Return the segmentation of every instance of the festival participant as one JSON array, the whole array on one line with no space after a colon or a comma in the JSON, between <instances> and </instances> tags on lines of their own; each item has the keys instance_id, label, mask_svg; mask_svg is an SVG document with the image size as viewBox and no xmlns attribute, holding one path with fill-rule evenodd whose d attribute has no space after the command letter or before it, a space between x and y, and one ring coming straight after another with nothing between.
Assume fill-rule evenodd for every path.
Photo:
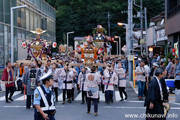
<instances>
[{"instance_id":1,"label":"festival participant","mask_svg":"<svg viewBox=\"0 0 180 120\"><path fill-rule=\"evenodd\" d=\"M119 63L118 65L118 69L115 69L115 71L118 77L118 86L121 99L120 101L128 100L127 99L127 94L125 90L126 86L126 75L124 69L122 67L122 63ZM123 93L125 96L125 100L123 97Z\"/></svg>"},{"instance_id":2,"label":"festival participant","mask_svg":"<svg viewBox=\"0 0 180 120\"><path fill-rule=\"evenodd\" d=\"M29 109L30 109L34 93L34 91L36 88L36 87L40 85L40 84L37 79L38 77L38 69L36 69L36 65L35 63L31 63L31 67L32 68L28 69L23 78L23 83L26 87L27 100L26 101L26 108Z\"/></svg>"},{"instance_id":3,"label":"festival participant","mask_svg":"<svg viewBox=\"0 0 180 120\"><path fill-rule=\"evenodd\" d=\"M5 94L6 98L5 96L6 100L6 103L10 103L9 100L12 102L13 102L12 96L13 96L15 87L13 74L13 70L11 64L11 62L9 61L7 62L6 63L6 67L3 71L2 77L2 81L5 81L5 86L6 90ZM9 93L10 91L10 95L8 98Z\"/></svg>"},{"instance_id":4,"label":"festival participant","mask_svg":"<svg viewBox=\"0 0 180 120\"><path fill-rule=\"evenodd\" d=\"M99 89L98 85L99 85L101 81L100 82L99 76L97 76L96 72L95 74L96 70L96 68L97 67L93 66L91 68L91 73L89 73L86 75L86 79L87 81L85 85L87 86L87 113L90 114L91 108L91 101L93 101L94 107L94 115L96 116L98 115L97 111L98 113L98 95L99 97L98 93Z\"/></svg>"},{"instance_id":5,"label":"festival participant","mask_svg":"<svg viewBox=\"0 0 180 120\"><path fill-rule=\"evenodd\" d=\"M24 63L20 63L20 66L17 71L17 80L18 90L22 92L20 93L23 94L24 89L22 84L22 80L24 76L25 72Z\"/></svg>"},{"instance_id":6,"label":"festival participant","mask_svg":"<svg viewBox=\"0 0 180 120\"><path fill-rule=\"evenodd\" d=\"M67 99L69 100L66 100L70 103L71 103L72 91L73 86L72 81L73 83L73 77L76 75L74 73L78 72L73 69L69 68L69 63L66 63L64 66L64 67L60 75L61 79L62 77L63 83L63 104L65 104L65 97L67 92Z\"/></svg>"},{"instance_id":7,"label":"festival participant","mask_svg":"<svg viewBox=\"0 0 180 120\"><path fill-rule=\"evenodd\" d=\"M116 74L113 69L112 63L110 62L108 62L107 67L104 72L105 81L104 79L105 83L105 93L106 103L109 104L109 102L113 102L113 95L114 89L114 85L117 85L118 81L118 78Z\"/></svg>"},{"instance_id":8,"label":"festival participant","mask_svg":"<svg viewBox=\"0 0 180 120\"><path fill-rule=\"evenodd\" d=\"M90 72L89 68L88 71L86 67L85 69L85 66L81 65L80 67L81 71L78 77L78 84L80 89L82 93L82 103L80 104L84 104L85 100L86 100L87 103L87 87L85 81L86 83L86 75Z\"/></svg>"}]
</instances>

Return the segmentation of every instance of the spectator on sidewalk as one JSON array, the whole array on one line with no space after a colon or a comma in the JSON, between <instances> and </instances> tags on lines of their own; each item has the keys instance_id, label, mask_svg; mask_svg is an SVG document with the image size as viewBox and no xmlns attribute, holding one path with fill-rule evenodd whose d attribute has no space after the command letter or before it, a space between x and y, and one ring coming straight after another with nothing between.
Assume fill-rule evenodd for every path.
<instances>
[{"instance_id":1,"label":"spectator on sidewalk","mask_svg":"<svg viewBox=\"0 0 180 120\"><path fill-rule=\"evenodd\" d=\"M173 59L171 65L170 70L169 68L168 76L166 76L170 79L174 79L175 75L175 59ZM166 68L166 70L167 70L167 69Z\"/></svg>"},{"instance_id":2,"label":"spectator on sidewalk","mask_svg":"<svg viewBox=\"0 0 180 120\"><path fill-rule=\"evenodd\" d=\"M138 88L139 86L138 92L138 96L139 100L143 100L143 98L142 98L144 95L144 91L146 79L148 78L148 73L146 69L144 67L144 62L143 59L140 63L140 66L137 67L135 71L135 72L137 76Z\"/></svg>"},{"instance_id":3,"label":"spectator on sidewalk","mask_svg":"<svg viewBox=\"0 0 180 120\"><path fill-rule=\"evenodd\" d=\"M168 73L169 74L172 63L172 59L170 58L168 58L168 66L167 64L166 69Z\"/></svg>"},{"instance_id":4,"label":"spectator on sidewalk","mask_svg":"<svg viewBox=\"0 0 180 120\"><path fill-rule=\"evenodd\" d=\"M179 59L177 57L175 60L176 65L175 74L176 75L175 79L175 83L174 84L177 89L180 89L180 66Z\"/></svg>"}]
</instances>

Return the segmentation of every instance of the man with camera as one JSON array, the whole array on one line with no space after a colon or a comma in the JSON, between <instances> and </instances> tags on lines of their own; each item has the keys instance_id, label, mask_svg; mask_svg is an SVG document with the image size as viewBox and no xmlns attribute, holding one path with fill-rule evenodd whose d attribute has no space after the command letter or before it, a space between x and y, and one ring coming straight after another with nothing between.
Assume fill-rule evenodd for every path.
<instances>
[{"instance_id":1,"label":"man with camera","mask_svg":"<svg viewBox=\"0 0 180 120\"><path fill-rule=\"evenodd\" d=\"M148 73L144 66L145 64L143 60L140 62L140 66L136 67L136 68L135 72L137 76L138 88L139 86L138 91L138 96L139 100L143 100L143 96L145 87L146 80L148 79Z\"/></svg>"}]
</instances>

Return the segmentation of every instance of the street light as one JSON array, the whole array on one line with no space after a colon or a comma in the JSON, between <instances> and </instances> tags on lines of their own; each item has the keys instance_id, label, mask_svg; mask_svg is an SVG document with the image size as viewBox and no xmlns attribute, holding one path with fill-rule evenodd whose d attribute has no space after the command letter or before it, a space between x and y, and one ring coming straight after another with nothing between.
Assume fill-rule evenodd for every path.
<instances>
[{"instance_id":1,"label":"street light","mask_svg":"<svg viewBox=\"0 0 180 120\"><path fill-rule=\"evenodd\" d=\"M128 49L128 41L127 28L128 24L124 23L117 22L119 23L116 23L120 26L125 26L126 30L126 45ZM128 53L129 53L129 52L128 51Z\"/></svg>"},{"instance_id":2,"label":"street light","mask_svg":"<svg viewBox=\"0 0 180 120\"><path fill-rule=\"evenodd\" d=\"M115 38L119 38L119 55L121 55L121 37L119 36L115 36Z\"/></svg>"},{"instance_id":3,"label":"street light","mask_svg":"<svg viewBox=\"0 0 180 120\"><path fill-rule=\"evenodd\" d=\"M116 53L118 56L118 42L116 41L113 42L117 44L116 45L117 53Z\"/></svg>"},{"instance_id":4,"label":"street light","mask_svg":"<svg viewBox=\"0 0 180 120\"><path fill-rule=\"evenodd\" d=\"M14 24L13 15L13 10L16 9L23 8L27 8L27 5L23 5L21 6L11 7L11 63L15 62L14 61L14 28L13 30L14 27L13 22Z\"/></svg>"},{"instance_id":5,"label":"street light","mask_svg":"<svg viewBox=\"0 0 180 120\"><path fill-rule=\"evenodd\" d=\"M67 32L67 53L69 57L68 49L69 51L68 47L69 48L68 44L69 46L69 40L68 36L69 34L73 34L75 32L73 31L69 32Z\"/></svg>"}]
</instances>

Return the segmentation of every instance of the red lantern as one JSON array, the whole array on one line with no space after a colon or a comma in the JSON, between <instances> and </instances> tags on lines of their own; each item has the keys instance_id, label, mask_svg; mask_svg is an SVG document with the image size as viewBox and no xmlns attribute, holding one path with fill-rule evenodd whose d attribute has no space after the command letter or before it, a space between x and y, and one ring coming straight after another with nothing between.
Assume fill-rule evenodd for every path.
<instances>
[{"instance_id":1,"label":"red lantern","mask_svg":"<svg viewBox=\"0 0 180 120\"><path fill-rule=\"evenodd\" d=\"M114 41L114 37L111 37L111 41L113 42Z\"/></svg>"},{"instance_id":2,"label":"red lantern","mask_svg":"<svg viewBox=\"0 0 180 120\"><path fill-rule=\"evenodd\" d=\"M173 47L172 51L174 57L175 55L175 49Z\"/></svg>"},{"instance_id":3,"label":"red lantern","mask_svg":"<svg viewBox=\"0 0 180 120\"><path fill-rule=\"evenodd\" d=\"M58 43L54 42L53 43L52 47L55 48L56 48L57 44Z\"/></svg>"},{"instance_id":4,"label":"red lantern","mask_svg":"<svg viewBox=\"0 0 180 120\"><path fill-rule=\"evenodd\" d=\"M22 46L25 50L26 46L26 42L25 41L21 43Z\"/></svg>"},{"instance_id":5,"label":"red lantern","mask_svg":"<svg viewBox=\"0 0 180 120\"><path fill-rule=\"evenodd\" d=\"M101 47L98 51L98 55L100 55L102 53L103 49Z\"/></svg>"}]
</instances>

